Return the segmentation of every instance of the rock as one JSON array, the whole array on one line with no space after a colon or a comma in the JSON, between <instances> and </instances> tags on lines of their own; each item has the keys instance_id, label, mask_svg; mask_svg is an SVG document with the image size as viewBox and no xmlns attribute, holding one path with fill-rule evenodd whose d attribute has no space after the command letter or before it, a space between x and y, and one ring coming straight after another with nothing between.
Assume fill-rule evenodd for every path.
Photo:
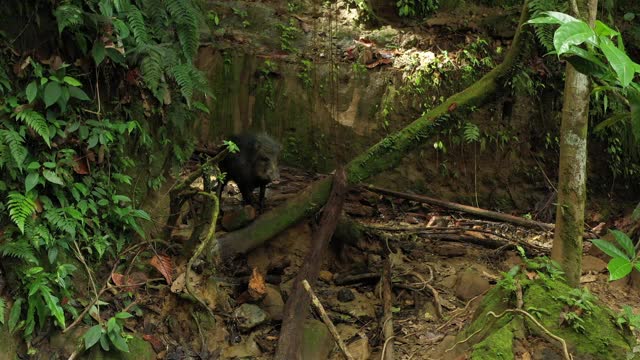
<instances>
[{"instance_id":1,"label":"rock","mask_svg":"<svg viewBox=\"0 0 640 360\"><path fill-rule=\"evenodd\" d=\"M262 309L268 313L271 319L279 321L282 320L284 302L279 290L277 287L271 285L267 285L265 297L262 300L261 304Z\"/></svg>"},{"instance_id":2,"label":"rock","mask_svg":"<svg viewBox=\"0 0 640 360\"><path fill-rule=\"evenodd\" d=\"M86 360L156 360L156 354L150 344L136 335L134 335L133 338L128 341L129 352L127 353L121 352L113 349L110 351L106 352L101 349L99 345L94 346L91 350L81 355L79 359Z\"/></svg>"},{"instance_id":3,"label":"rock","mask_svg":"<svg viewBox=\"0 0 640 360\"><path fill-rule=\"evenodd\" d=\"M376 317L375 306L379 301L370 299L365 295L360 293L356 290L351 290L351 291L355 298L354 300L346 303L338 300L336 296L330 296L320 300L326 301L326 307L331 308L338 313L347 314L361 320L372 319Z\"/></svg>"},{"instance_id":4,"label":"rock","mask_svg":"<svg viewBox=\"0 0 640 360\"><path fill-rule=\"evenodd\" d=\"M237 359L248 358L254 358L263 355L258 345L255 340L255 333L249 336L246 340L239 344L234 345L224 349L223 353L221 358L226 359L239 358Z\"/></svg>"},{"instance_id":5,"label":"rock","mask_svg":"<svg viewBox=\"0 0 640 360\"><path fill-rule=\"evenodd\" d=\"M586 274L592 272L596 273L600 273L604 271L607 267L607 263L604 261L596 257L589 255L585 255L582 260L582 272Z\"/></svg>"},{"instance_id":6,"label":"rock","mask_svg":"<svg viewBox=\"0 0 640 360\"><path fill-rule=\"evenodd\" d=\"M354 300L355 296L351 290L347 288L343 288L338 291L337 295L337 299L341 302L350 302Z\"/></svg>"},{"instance_id":7,"label":"rock","mask_svg":"<svg viewBox=\"0 0 640 360\"><path fill-rule=\"evenodd\" d=\"M340 323L336 325L336 329L340 337L343 341L347 342L359 332L359 328L345 323Z\"/></svg>"},{"instance_id":8,"label":"rock","mask_svg":"<svg viewBox=\"0 0 640 360\"><path fill-rule=\"evenodd\" d=\"M249 330L267 321L268 319L268 314L256 305L252 304L246 304L246 303L239 306L233 313L233 317L237 320L238 328L242 330Z\"/></svg>"},{"instance_id":9,"label":"rock","mask_svg":"<svg viewBox=\"0 0 640 360\"><path fill-rule=\"evenodd\" d=\"M326 283L330 283L333 277L333 275L331 272L324 270L323 270L319 272L319 279L325 282Z\"/></svg>"},{"instance_id":10,"label":"rock","mask_svg":"<svg viewBox=\"0 0 640 360\"><path fill-rule=\"evenodd\" d=\"M472 299L472 298L481 294L490 288L489 282L485 279L473 268L469 268L460 275L456 283L455 291L455 295L462 300L466 301Z\"/></svg>"},{"instance_id":11,"label":"rock","mask_svg":"<svg viewBox=\"0 0 640 360\"><path fill-rule=\"evenodd\" d=\"M452 289L455 287L457 280L457 276L455 275L450 275L441 280L440 282L441 286L446 287L444 288Z\"/></svg>"},{"instance_id":12,"label":"rock","mask_svg":"<svg viewBox=\"0 0 640 360\"><path fill-rule=\"evenodd\" d=\"M84 334L90 327L82 325L74 328L70 332L64 333L57 331L51 335L49 343L51 351L65 358L69 357L74 351L83 349L81 339Z\"/></svg>"},{"instance_id":13,"label":"rock","mask_svg":"<svg viewBox=\"0 0 640 360\"><path fill-rule=\"evenodd\" d=\"M303 333L302 350L302 359L309 360L326 360L334 346L334 341L330 333L325 324L317 320L312 319L305 322Z\"/></svg>"},{"instance_id":14,"label":"rock","mask_svg":"<svg viewBox=\"0 0 640 360\"><path fill-rule=\"evenodd\" d=\"M515 266L517 265L521 265L524 263L519 255L512 251L509 251L507 257L503 262L505 270L509 270Z\"/></svg>"},{"instance_id":15,"label":"rock","mask_svg":"<svg viewBox=\"0 0 640 360\"><path fill-rule=\"evenodd\" d=\"M443 244L433 248L434 253L441 256L448 257L452 257L463 256L467 254L467 250L465 246L460 244Z\"/></svg>"},{"instance_id":16,"label":"rock","mask_svg":"<svg viewBox=\"0 0 640 360\"><path fill-rule=\"evenodd\" d=\"M368 338L359 338L353 342L348 345L347 348L349 352L355 360L366 360L370 358L371 352L369 343Z\"/></svg>"}]
</instances>

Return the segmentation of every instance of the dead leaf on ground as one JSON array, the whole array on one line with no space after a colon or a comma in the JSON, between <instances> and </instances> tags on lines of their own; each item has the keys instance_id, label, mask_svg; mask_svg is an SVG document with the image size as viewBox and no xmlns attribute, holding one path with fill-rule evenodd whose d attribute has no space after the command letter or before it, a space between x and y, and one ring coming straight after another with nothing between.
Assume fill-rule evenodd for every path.
<instances>
[{"instance_id":1,"label":"dead leaf on ground","mask_svg":"<svg viewBox=\"0 0 640 360\"><path fill-rule=\"evenodd\" d=\"M171 285L173 281L172 277L173 269L173 263L170 257L165 255L157 254L150 259L150 264L160 272L166 280L169 285Z\"/></svg>"},{"instance_id":2,"label":"dead leaf on ground","mask_svg":"<svg viewBox=\"0 0 640 360\"><path fill-rule=\"evenodd\" d=\"M73 169L76 174L85 175L89 174L90 173L88 161L86 156L82 157L75 154L74 159Z\"/></svg>"},{"instance_id":3,"label":"dead leaf on ground","mask_svg":"<svg viewBox=\"0 0 640 360\"><path fill-rule=\"evenodd\" d=\"M266 285L264 277L258 270L255 266L254 266L251 278L249 280L248 291L252 298L256 300L262 298L266 293Z\"/></svg>"}]
</instances>

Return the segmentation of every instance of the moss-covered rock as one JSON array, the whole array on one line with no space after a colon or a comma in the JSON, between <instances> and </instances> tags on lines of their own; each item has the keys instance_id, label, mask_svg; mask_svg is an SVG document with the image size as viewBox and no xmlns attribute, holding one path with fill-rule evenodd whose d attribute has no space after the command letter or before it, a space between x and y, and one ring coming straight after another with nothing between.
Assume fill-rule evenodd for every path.
<instances>
[{"instance_id":1,"label":"moss-covered rock","mask_svg":"<svg viewBox=\"0 0 640 360\"><path fill-rule=\"evenodd\" d=\"M508 325L503 327L489 336L484 340L473 346L473 351L471 357L472 360L510 360L514 359L513 346L514 335L511 323Z\"/></svg>"},{"instance_id":2,"label":"moss-covered rock","mask_svg":"<svg viewBox=\"0 0 640 360\"><path fill-rule=\"evenodd\" d=\"M570 351L582 355L590 355L599 359L625 359L627 353L631 351L631 346L634 342L633 338L623 333L615 325L615 318L611 310L600 304L595 304L590 314L581 315L584 331L579 333L569 326L559 326L560 315L567 304L559 298L567 296L572 288L560 281L547 281L546 286L536 283L526 289L524 296L525 308L529 307L546 310L538 313L539 321L549 330L566 341ZM540 329L528 320L527 325L530 331L540 334Z\"/></svg>"},{"instance_id":3,"label":"moss-covered rock","mask_svg":"<svg viewBox=\"0 0 640 360\"><path fill-rule=\"evenodd\" d=\"M523 286L523 309L528 309L548 331L565 340L571 353L578 358L617 359L624 359L630 351L635 341L632 336L616 327L614 314L596 300L592 301L591 310L582 312L580 316L582 327L579 332L561 319L570 307L567 301L573 289L561 281L539 279L532 282L521 274L516 277ZM515 293L496 285L485 297L479 306L474 316L474 321L458 336L457 341L465 340L461 346L472 349L472 359L514 359L512 348L514 336L519 338L526 334L548 339L540 327L528 318L512 312L503 314L505 310L515 307ZM553 339L553 346L560 346Z\"/></svg>"},{"instance_id":4,"label":"moss-covered rock","mask_svg":"<svg viewBox=\"0 0 640 360\"><path fill-rule=\"evenodd\" d=\"M108 352L103 351L97 346L87 353L83 354L81 359L92 360L156 360L156 354L150 344L146 341L136 336L134 336L128 343L129 349L128 353L121 352L114 349Z\"/></svg>"}]
</instances>

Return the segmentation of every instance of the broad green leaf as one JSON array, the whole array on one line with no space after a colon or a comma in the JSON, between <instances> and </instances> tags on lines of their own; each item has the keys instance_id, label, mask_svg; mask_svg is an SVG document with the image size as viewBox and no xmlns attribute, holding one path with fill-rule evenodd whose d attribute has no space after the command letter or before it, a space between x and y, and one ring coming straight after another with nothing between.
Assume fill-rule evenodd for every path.
<instances>
[{"instance_id":1,"label":"broad green leaf","mask_svg":"<svg viewBox=\"0 0 640 360\"><path fill-rule=\"evenodd\" d=\"M6 301L3 299L5 298L0 297L0 325L4 325L5 323L5 317Z\"/></svg>"},{"instance_id":2,"label":"broad green leaf","mask_svg":"<svg viewBox=\"0 0 640 360\"><path fill-rule=\"evenodd\" d=\"M125 339L118 333L114 332L109 332L108 334L112 344L119 350L123 352L128 353L129 349Z\"/></svg>"},{"instance_id":3,"label":"broad green leaf","mask_svg":"<svg viewBox=\"0 0 640 360\"><path fill-rule=\"evenodd\" d=\"M593 30L585 23L581 21L575 21L573 22L569 22L562 25L557 29L554 35L554 46L558 55L561 55L569 51L572 45L579 45L585 42L587 42L595 44L596 40L596 36Z\"/></svg>"},{"instance_id":4,"label":"broad green leaf","mask_svg":"<svg viewBox=\"0 0 640 360\"><path fill-rule=\"evenodd\" d=\"M635 68L634 64L628 56L628 55L616 47L610 39L606 37L600 37L600 47L609 62L609 63L616 73L621 86L625 87L629 85L633 79Z\"/></svg>"},{"instance_id":5,"label":"broad green leaf","mask_svg":"<svg viewBox=\"0 0 640 360\"><path fill-rule=\"evenodd\" d=\"M64 181L54 172L50 170L44 170L43 173L43 177L44 175L45 179L52 183L60 185L64 185Z\"/></svg>"},{"instance_id":6,"label":"broad green leaf","mask_svg":"<svg viewBox=\"0 0 640 360\"><path fill-rule=\"evenodd\" d=\"M610 242L605 240L599 239L592 239L590 241L605 253L613 258L624 258L628 260L626 254Z\"/></svg>"},{"instance_id":7,"label":"broad green leaf","mask_svg":"<svg viewBox=\"0 0 640 360\"><path fill-rule=\"evenodd\" d=\"M102 335L102 328L99 324L92 327L85 333L83 337L85 346L85 349L89 349L97 343L100 339Z\"/></svg>"},{"instance_id":8,"label":"broad green leaf","mask_svg":"<svg viewBox=\"0 0 640 360\"><path fill-rule=\"evenodd\" d=\"M629 12L627 13L625 13L623 17L625 21L632 21L636 18L635 13Z\"/></svg>"},{"instance_id":9,"label":"broad green leaf","mask_svg":"<svg viewBox=\"0 0 640 360\"><path fill-rule=\"evenodd\" d=\"M615 114L599 123L594 127L594 132L598 133L605 129L606 128L615 125L615 124L626 120L630 118L630 114L626 113L617 113L619 114Z\"/></svg>"},{"instance_id":10,"label":"broad green leaf","mask_svg":"<svg viewBox=\"0 0 640 360\"><path fill-rule=\"evenodd\" d=\"M26 89L26 94L28 102L31 103L34 101L37 95L37 91L38 89L37 84L35 81L31 81L33 82L30 82Z\"/></svg>"},{"instance_id":11,"label":"broad green leaf","mask_svg":"<svg viewBox=\"0 0 640 360\"><path fill-rule=\"evenodd\" d=\"M560 12L549 11L542 13L545 15L540 17L529 20L528 23L549 24L563 24L571 22L579 21L579 20L569 15Z\"/></svg>"},{"instance_id":12,"label":"broad green leaf","mask_svg":"<svg viewBox=\"0 0 640 360\"><path fill-rule=\"evenodd\" d=\"M81 88L77 87L71 87L68 89L71 97L84 101L88 101L92 100L89 97Z\"/></svg>"},{"instance_id":13,"label":"broad green leaf","mask_svg":"<svg viewBox=\"0 0 640 360\"><path fill-rule=\"evenodd\" d=\"M25 192L29 192L32 189L38 184L39 178L39 173L35 172L32 172L27 175L25 179Z\"/></svg>"},{"instance_id":14,"label":"broad green leaf","mask_svg":"<svg viewBox=\"0 0 640 360\"><path fill-rule=\"evenodd\" d=\"M126 60L123 54L119 51L115 49L110 47L111 48L106 48L106 56L107 56L116 63L117 63L126 67Z\"/></svg>"},{"instance_id":15,"label":"broad green leaf","mask_svg":"<svg viewBox=\"0 0 640 360\"><path fill-rule=\"evenodd\" d=\"M65 86L61 88L61 95L57 102L63 112L65 112L69 98L70 98L69 87Z\"/></svg>"},{"instance_id":16,"label":"broad green leaf","mask_svg":"<svg viewBox=\"0 0 640 360\"><path fill-rule=\"evenodd\" d=\"M22 298L18 298L14 303L12 306L9 316L8 322L8 326L10 333L13 333L16 329L16 327L20 319L21 309L22 304L25 300Z\"/></svg>"},{"instance_id":17,"label":"broad green leaf","mask_svg":"<svg viewBox=\"0 0 640 360\"><path fill-rule=\"evenodd\" d=\"M120 38L120 39L124 39L128 37L130 34L129 28L127 27L126 23L121 20L117 19L113 19L113 24Z\"/></svg>"},{"instance_id":18,"label":"broad green leaf","mask_svg":"<svg viewBox=\"0 0 640 360\"><path fill-rule=\"evenodd\" d=\"M115 315L115 317L118 319L125 319L133 317L133 315L127 312L120 312Z\"/></svg>"},{"instance_id":19,"label":"broad green leaf","mask_svg":"<svg viewBox=\"0 0 640 360\"><path fill-rule=\"evenodd\" d=\"M36 170L40 168L40 163L36 161L29 163L28 167L27 165L27 170L32 170L30 171Z\"/></svg>"},{"instance_id":20,"label":"broad green leaf","mask_svg":"<svg viewBox=\"0 0 640 360\"><path fill-rule=\"evenodd\" d=\"M634 245L631 239L624 233L618 230L610 230L610 231L613 235L618 243L626 253L628 256L628 258L634 258L635 254L635 250Z\"/></svg>"},{"instance_id":21,"label":"broad green leaf","mask_svg":"<svg viewBox=\"0 0 640 360\"><path fill-rule=\"evenodd\" d=\"M596 20L594 29L596 34L599 36L607 36L609 37L619 35L619 32L616 31L612 29L605 24L598 20Z\"/></svg>"},{"instance_id":22,"label":"broad green leaf","mask_svg":"<svg viewBox=\"0 0 640 360\"><path fill-rule=\"evenodd\" d=\"M103 333L101 337L100 338L100 345L103 350L107 351L111 350L110 349L108 338L106 333Z\"/></svg>"},{"instance_id":23,"label":"broad green leaf","mask_svg":"<svg viewBox=\"0 0 640 360\"><path fill-rule=\"evenodd\" d=\"M145 220L150 221L151 219L148 213L143 210L139 209L132 211L131 215L135 217L140 218Z\"/></svg>"},{"instance_id":24,"label":"broad green leaf","mask_svg":"<svg viewBox=\"0 0 640 360\"><path fill-rule=\"evenodd\" d=\"M92 49L92 54L94 61L96 64L96 66L100 65L101 63L104 59L106 54L105 51L104 43L99 39L94 42L94 45Z\"/></svg>"},{"instance_id":25,"label":"broad green leaf","mask_svg":"<svg viewBox=\"0 0 640 360\"><path fill-rule=\"evenodd\" d=\"M81 82L74 78L70 76L65 76L63 79L64 82L74 87L78 87L82 85Z\"/></svg>"},{"instance_id":26,"label":"broad green leaf","mask_svg":"<svg viewBox=\"0 0 640 360\"><path fill-rule=\"evenodd\" d=\"M634 210L632 214L632 220L635 221L639 220L640 218L640 203L639 203Z\"/></svg>"},{"instance_id":27,"label":"broad green leaf","mask_svg":"<svg viewBox=\"0 0 640 360\"><path fill-rule=\"evenodd\" d=\"M49 82L46 86L44 90L44 95L45 107L48 107L56 103L61 95L61 89L60 85L56 82Z\"/></svg>"},{"instance_id":28,"label":"broad green leaf","mask_svg":"<svg viewBox=\"0 0 640 360\"><path fill-rule=\"evenodd\" d=\"M608 267L607 267L610 273L609 281L617 280L622 278L629 274L633 268L632 262L625 258L614 258L610 260Z\"/></svg>"}]
</instances>

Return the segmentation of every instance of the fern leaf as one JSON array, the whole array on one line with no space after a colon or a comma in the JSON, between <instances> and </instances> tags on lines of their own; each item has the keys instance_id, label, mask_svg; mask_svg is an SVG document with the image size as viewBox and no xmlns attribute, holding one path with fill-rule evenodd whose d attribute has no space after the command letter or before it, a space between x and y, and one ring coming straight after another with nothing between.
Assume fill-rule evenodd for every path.
<instances>
[{"instance_id":1,"label":"fern leaf","mask_svg":"<svg viewBox=\"0 0 640 360\"><path fill-rule=\"evenodd\" d=\"M197 11L192 1L190 0L165 0L166 7L171 19L176 25L176 29L177 33L185 59L190 60L194 58L199 44L198 29L199 24Z\"/></svg>"},{"instance_id":2,"label":"fern leaf","mask_svg":"<svg viewBox=\"0 0 640 360\"><path fill-rule=\"evenodd\" d=\"M74 5L68 4L64 4L56 8L54 12L58 26L59 33L62 33L63 30L68 27L76 27L83 24L82 12L81 8Z\"/></svg>"},{"instance_id":3,"label":"fern leaf","mask_svg":"<svg viewBox=\"0 0 640 360\"><path fill-rule=\"evenodd\" d=\"M13 191L8 194L7 206L9 210L9 215L11 219L18 227L24 235L24 231L25 221L35 212L36 208L35 202L31 199L17 192Z\"/></svg>"},{"instance_id":4,"label":"fern leaf","mask_svg":"<svg viewBox=\"0 0 640 360\"><path fill-rule=\"evenodd\" d=\"M142 77L148 89L161 101L163 99L159 95L159 90L163 75L164 75L162 53L155 48L151 48L147 53L140 65Z\"/></svg>"},{"instance_id":5,"label":"fern leaf","mask_svg":"<svg viewBox=\"0 0 640 360\"><path fill-rule=\"evenodd\" d=\"M38 112L30 109L26 109L16 114L15 117L17 120L25 122L29 126L39 135L40 135L48 146L51 147L50 143L50 139L49 128L44 116Z\"/></svg>"},{"instance_id":6,"label":"fern leaf","mask_svg":"<svg viewBox=\"0 0 640 360\"><path fill-rule=\"evenodd\" d=\"M22 169L22 166L28 154L28 150L24 145L25 140L21 134L13 130L0 130L0 136L5 142L8 146L12 157L15 162L16 166L20 169Z\"/></svg>"},{"instance_id":7,"label":"fern leaf","mask_svg":"<svg viewBox=\"0 0 640 360\"><path fill-rule=\"evenodd\" d=\"M4 256L16 258L32 263L37 264L38 262L32 247L26 240L22 239L17 241L10 241L6 243L0 245L0 254Z\"/></svg>"},{"instance_id":8,"label":"fern leaf","mask_svg":"<svg viewBox=\"0 0 640 360\"><path fill-rule=\"evenodd\" d=\"M132 31L137 44L143 46L149 44L151 38L148 32L144 19L142 12L135 6L130 6L127 13L127 19L129 23L128 25Z\"/></svg>"},{"instance_id":9,"label":"fern leaf","mask_svg":"<svg viewBox=\"0 0 640 360\"><path fill-rule=\"evenodd\" d=\"M68 218L64 208L53 208L45 212L45 217L55 229L68 233L71 237L75 238L76 232L77 223L73 218Z\"/></svg>"},{"instance_id":10,"label":"fern leaf","mask_svg":"<svg viewBox=\"0 0 640 360\"><path fill-rule=\"evenodd\" d=\"M181 64L173 67L172 70L172 74L179 86L182 95L185 99L188 105L190 106L190 102L193 95L194 84L192 80L191 73L191 66L188 64Z\"/></svg>"}]
</instances>

